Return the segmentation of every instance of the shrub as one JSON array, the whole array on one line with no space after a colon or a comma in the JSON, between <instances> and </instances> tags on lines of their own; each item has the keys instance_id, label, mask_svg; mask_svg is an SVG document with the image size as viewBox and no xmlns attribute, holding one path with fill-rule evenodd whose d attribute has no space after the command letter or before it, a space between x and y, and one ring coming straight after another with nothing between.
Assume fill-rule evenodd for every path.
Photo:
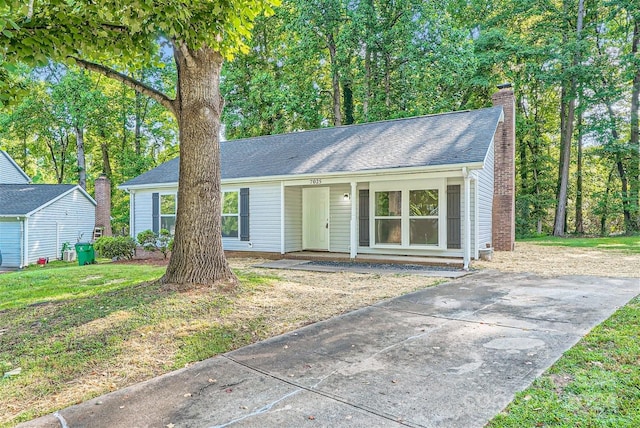
<instances>
[{"instance_id":1,"label":"shrub","mask_svg":"<svg viewBox=\"0 0 640 428\"><path fill-rule=\"evenodd\" d=\"M94 244L94 249L103 257L113 259L130 259L135 255L136 243L131 237L125 236L114 237L104 236L97 239Z\"/></svg>"},{"instance_id":2,"label":"shrub","mask_svg":"<svg viewBox=\"0 0 640 428\"><path fill-rule=\"evenodd\" d=\"M146 230L138 233L137 238L138 244L143 247L147 251L155 251L156 247L157 235L151 230Z\"/></svg>"},{"instance_id":3,"label":"shrub","mask_svg":"<svg viewBox=\"0 0 640 428\"><path fill-rule=\"evenodd\" d=\"M161 252L166 260L167 254L171 250L173 246L172 244L173 238L168 230L164 229L161 229L157 240L157 249Z\"/></svg>"},{"instance_id":4,"label":"shrub","mask_svg":"<svg viewBox=\"0 0 640 428\"><path fill-rule=\"evenodd\" d=\"M168 230L164 229L161 229L158 235L151 230L147 230L140 232L137 236L138 243L147 251L160 251L163 255L165 259L168 252L172 251L173 243L173 238Z\"/></svg>"}]
</instances>

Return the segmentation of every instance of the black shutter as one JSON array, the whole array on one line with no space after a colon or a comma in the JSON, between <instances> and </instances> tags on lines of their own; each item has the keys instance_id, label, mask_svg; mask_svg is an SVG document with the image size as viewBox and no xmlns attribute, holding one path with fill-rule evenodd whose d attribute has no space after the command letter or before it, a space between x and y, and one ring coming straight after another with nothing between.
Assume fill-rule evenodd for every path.
<instances>
[{"instance_id":1,"label":"black shutter","mask_svg":"<svg viewBox=\"0 0 640 428\"><path fill-rule=\"evenodd\" d=\"M369 233L370 229L369 224L369 190L360 190L359 193L359 245L367 248L370 244L370 237Z\"/></svg>"},{"instance_id":2,"label":"black shutter","mask_svg":"<svg viewBox=\"0 0 640 428\"><path fill-rule=\"evenodd\" d=\"M452 249L461 249L461 221L460 198L460 185L449 185L447 188L447 248Z\"/></svg>"},{"instance_id":3,"label":"black shutter","mask_svg":"<svg viewBox=\"0 0 640 428\"><path fill-rule=\"evenodd\" d=\"M152 193L152 231L155 233L159 233L160 227L160 212L159 197L159 193Z\"/></svg>"},{"instance_id":4,"label":"black shutter","mask_svg":"<svg viewBox=\"0 0 640 428\"><path fill-rule=\"evenodd\" d=\"M240 241L249 241L250 237L249 228L249 188L241 188L240 191Z\"/></svg>"}]
</instances>

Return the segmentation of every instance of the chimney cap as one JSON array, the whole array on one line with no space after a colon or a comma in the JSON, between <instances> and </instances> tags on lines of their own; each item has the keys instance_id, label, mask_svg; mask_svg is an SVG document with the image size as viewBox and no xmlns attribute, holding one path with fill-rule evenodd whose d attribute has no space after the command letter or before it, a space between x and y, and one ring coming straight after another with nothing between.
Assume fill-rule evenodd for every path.
<instances>
[{"instance_id":1,"label":"chimney cap","mask_svg":"<svg viewBox=\"0 0 640 428\"><path fill-rule=\"evenodd\" d=\"M504 82L506 83L499 84L498 83L497 88L501 90L503 89L507 89L512 87L512 84L508 82Z\"/></svg>"}]
</instances>

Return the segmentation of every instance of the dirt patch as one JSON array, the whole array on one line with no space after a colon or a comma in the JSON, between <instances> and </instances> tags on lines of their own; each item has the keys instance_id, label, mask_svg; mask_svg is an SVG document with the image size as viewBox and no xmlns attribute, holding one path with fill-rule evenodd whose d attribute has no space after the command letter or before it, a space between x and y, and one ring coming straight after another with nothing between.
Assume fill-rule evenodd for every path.
<instances>
[{"instance_id":1,"label":"dirt patch","mask_svg":"<svg viewBox=\"0 0 640 428\"><path fill-rule=\"evenodd\" d=\"M574 380L573 377L567 374L550 374L549 377L552 382L554 386L554 390L558 396L562 395L566 387Z\"/></svg>"},{"instance_id":2,"label":"dirt patch","mask_svg":"<svg viewBox=\"0 0 640 428\"><path fill-rule=\"evenodd\" d=\"M609 250L604 251L599 249L544 246L518 242L514 252L494 252L493 256L491 261L474 261L471 267L485 269L493 269L506 272L528 272L545 276L578 275L613 277L623 277L640 278L640 254L631 254Z\"/></svg>"}]
</instances>

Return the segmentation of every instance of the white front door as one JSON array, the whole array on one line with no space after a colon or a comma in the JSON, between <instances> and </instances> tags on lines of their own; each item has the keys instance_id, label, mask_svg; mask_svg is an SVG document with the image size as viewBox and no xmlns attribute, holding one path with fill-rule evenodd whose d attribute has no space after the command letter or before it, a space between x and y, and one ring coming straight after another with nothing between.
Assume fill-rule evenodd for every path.
<instances>
[{"instance_id":1,"label":"white front door","mask_svg":"<svg viewBox=\"0 0 640 428\"><path fill-rule=\"evenodd\" d=\"M304 188L302 201L303 203L302 211L303 217L303 249L308 250L320 250L327 251L329 248L329 187L316 187L314 188Z\"/></svg>"}]
</instances>

